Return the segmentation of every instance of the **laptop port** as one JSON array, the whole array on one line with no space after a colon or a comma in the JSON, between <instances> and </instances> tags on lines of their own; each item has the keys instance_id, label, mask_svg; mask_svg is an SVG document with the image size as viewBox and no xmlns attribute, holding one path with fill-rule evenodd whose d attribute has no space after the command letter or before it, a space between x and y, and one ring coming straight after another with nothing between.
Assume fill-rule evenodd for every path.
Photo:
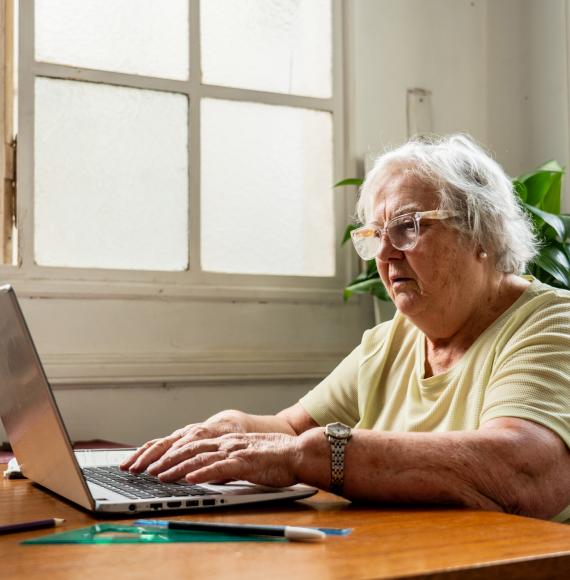
<instances>
[{"instance_id":1,"label":"laptop port","mask_svg":"<svg viewBox=\"0 0 570 580\"><path fill-rule=\"evenodd\" d=\"M172 508L178 508L182 506L182 502L180 501L169 501L171 502L167 502L167 507Z\"/></svg>"},{"instance_id":2,"label":"laptop port","mask_svg":"<svg viewBox=\"0 0 570 580\"><path fill-rule=\"evenodd\" d=\"M156 510L158 509L162 509L162 503L151 503L149 507Z\"/></svg>"},{"instance_id":3,"label":"laptop port","mask_svg":"<svg viewBox=\"0 0 570 580\"><path fill-rule=\"evenodd\" d=\"M202 501L202 505L205 506L214 506L216 502L215 503L215 499L205 499Z\"/></svg>"},{"instance_id":4,"label":"laptop port","mask_svg":"<svg viewBox=\"0 0 570 580\"><path fill-rule=\"evenodd\" d=\"M186 507L198 507L199 505L199 500L188 500L190 501L186 501Z\"/></svg>"}]
</instances>

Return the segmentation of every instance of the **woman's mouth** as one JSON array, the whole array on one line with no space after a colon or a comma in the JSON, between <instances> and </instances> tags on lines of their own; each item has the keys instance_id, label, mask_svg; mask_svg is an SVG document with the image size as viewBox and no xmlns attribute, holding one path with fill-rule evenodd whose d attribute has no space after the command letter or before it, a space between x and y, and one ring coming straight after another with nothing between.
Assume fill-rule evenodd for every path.
<instances>
[{"instance_id":1,"label":"woman's mouth","mask_svg":"<svg viewBox=\"0 0 570 580\"><path fill-rule=\"evenodd\" d=\"M391 278L391 286L393 290L396 290L405 288L405 286L414 281L413 278L405 277L401 277L397 277Z\"/></svg>"}]
</instances>

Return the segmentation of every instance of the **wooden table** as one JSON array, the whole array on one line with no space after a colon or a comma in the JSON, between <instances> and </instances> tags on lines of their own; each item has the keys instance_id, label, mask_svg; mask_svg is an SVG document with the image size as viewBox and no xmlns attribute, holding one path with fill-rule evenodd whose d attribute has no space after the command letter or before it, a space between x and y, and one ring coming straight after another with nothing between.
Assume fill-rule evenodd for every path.
<instances>
[{"instance_id":1,"label":"wooden table","mask_svg":"<svg viewBox=\"0 0 570 580\"><path fill-rule=\"evenodd\" d=\"M570 526L509 515L468 510L423 507L357 506L321 491L316 497L284 505L195 512L191 517L205 521L275 524L327 527L353 527L353 533L346 537L331 537L319 544L254 542L226 543L99 545L20 545L21 540L48 534L50 530L0 536L0 576L3 580L42 578L50 580L67 579L195 578L211 580L219 578L273 580L359 578L444 578L448 579L511 578L570 578ZM26 480L0 480L0 524L52 517L63 517L67 523L56 531L70 530L91 525L97 521L88 514L41 490Z\"/></svg>"}]
</instances>

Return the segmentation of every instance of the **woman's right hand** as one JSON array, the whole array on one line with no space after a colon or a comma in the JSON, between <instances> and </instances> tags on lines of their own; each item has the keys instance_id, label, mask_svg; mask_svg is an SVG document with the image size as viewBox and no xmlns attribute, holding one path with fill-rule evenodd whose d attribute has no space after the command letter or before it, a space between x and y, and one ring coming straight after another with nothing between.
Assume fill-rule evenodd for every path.
<instances>
[{"instance_id":1,"label":"woman's right hand","mask_svg":"<svg viewBox=\"0 0 570 580\"><path fill-rule=\"evenodd\" d=\"M201 423L190 424L182 428L178 429L168 436L151 440L142 445L133 455L119 465L122 470L137 473L144 472L148 466L158 460L171 450L175 450L182 445L192 441L215 438L226 434L247 432L247 415L239 411L230 410L220 412Z\"/></svg>"}]
</instances>

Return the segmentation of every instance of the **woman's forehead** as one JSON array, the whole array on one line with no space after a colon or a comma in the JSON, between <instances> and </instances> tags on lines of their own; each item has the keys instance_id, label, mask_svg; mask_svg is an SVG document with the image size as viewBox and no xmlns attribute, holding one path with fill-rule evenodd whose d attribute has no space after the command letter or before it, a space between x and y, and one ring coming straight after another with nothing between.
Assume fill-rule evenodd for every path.
<instances>
[{"instance_id":1,"label":"woman's forehead","mask_svg":"<svg viewBox=\"0 0 570 580\"><path fill-rule=\"evenodd\" d=\"M379 179L378 188L373 209L374 218L383 217L387 212L388 216L416 211L436 209L439 203L439 196L433 186L422 180L410 170L402 169L387 173Z\"/></svg>"}]
</instances>

